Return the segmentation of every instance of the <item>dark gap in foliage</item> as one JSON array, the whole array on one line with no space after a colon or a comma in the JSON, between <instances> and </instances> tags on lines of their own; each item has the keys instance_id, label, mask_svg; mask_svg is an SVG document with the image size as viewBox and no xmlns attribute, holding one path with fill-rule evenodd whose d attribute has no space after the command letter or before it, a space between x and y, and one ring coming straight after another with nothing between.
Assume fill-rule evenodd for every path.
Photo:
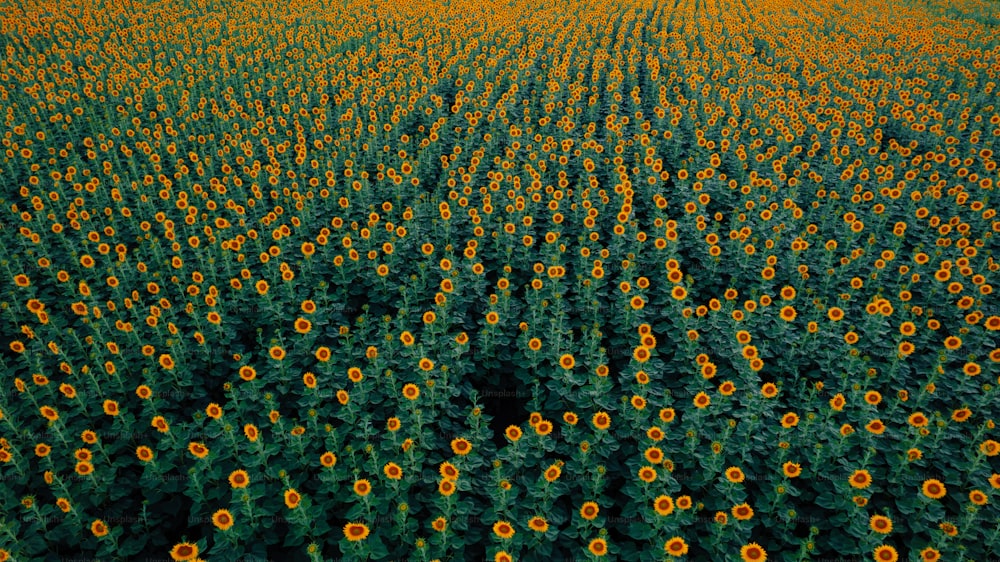
<instances>
[{"instance_id":1,"label":"dark gap in foliage","mask_svg":"<svg viewBox=\"0 0 1000 562\"><path fill-rule=\"evenodd\" d=\"M506 428L511 425L520 425L529 417L528 404L531 397L531 390L526 386L513 374L516 367L511 362L503 362L496 367L486 370L483 377L473 381L473 385L482 399L483 408L485 413L493 417L490 425L493 432L492 442L499 450L508 443L504 433Z\"/></svg>"}]
</instances>

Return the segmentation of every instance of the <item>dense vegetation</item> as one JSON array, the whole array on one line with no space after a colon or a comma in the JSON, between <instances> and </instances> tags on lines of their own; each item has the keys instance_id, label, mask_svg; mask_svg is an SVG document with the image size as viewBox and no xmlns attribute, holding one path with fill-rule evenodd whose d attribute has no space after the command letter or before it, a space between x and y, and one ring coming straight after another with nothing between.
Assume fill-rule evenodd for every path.
<instances>
[{"instance_id":1,"label":"dense vegetation","mask_svg":"<svg viewBox=\"0 0 1000 562\"><path fill-rule=\"evenodd\" d=\"M0 560L130 559L431 560L596 559L982 561L1000 550L998 410L1000 379L996 190L1000 48L996 3L967 0L885 4L866 1L411 0L324 2L0 0L0 349Z\"/></svg>"}]
</instances>

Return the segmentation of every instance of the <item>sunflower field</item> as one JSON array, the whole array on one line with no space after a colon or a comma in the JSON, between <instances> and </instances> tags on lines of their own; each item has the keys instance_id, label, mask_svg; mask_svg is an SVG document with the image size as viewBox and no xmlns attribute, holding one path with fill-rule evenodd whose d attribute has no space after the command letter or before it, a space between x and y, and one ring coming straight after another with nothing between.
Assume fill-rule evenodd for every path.
<instances>
[{"instance_id":1,"label":"sunflower field","mask_svg":"<svg viewBox=\"0 0 1000 562\"><path fill-rule=\"evenodd\" d=\"M676 0L291 0L0 0L0 561L418 561L611 560L996 562L1000 546L1000 302L997 142L1000 138L1000 5L994 0Z\"/></svg>"}]
</instances>

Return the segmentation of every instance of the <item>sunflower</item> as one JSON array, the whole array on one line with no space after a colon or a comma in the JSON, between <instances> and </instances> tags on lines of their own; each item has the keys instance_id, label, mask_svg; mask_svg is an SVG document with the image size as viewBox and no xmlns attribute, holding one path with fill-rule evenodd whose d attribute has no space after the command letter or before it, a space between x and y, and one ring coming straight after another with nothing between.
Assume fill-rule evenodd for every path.
<instances>
[{"instance_id":1,"label":"sunflower","mask_svg":"<svg viewBox=\"0 0 1000 562\"><path fill-rule=\"evenodd\" d=\"M195 442L190 442L188 448L189 452L197 458L199 459L203 459L209 454L209 450L203 443Z\"/></svg>"},{"instance_id":2,"label":"sunflower","mask_svg":"<svg viewBox=\"0 0 1000 562\"><path fill-rule=\"evenodd\" d=\"M894 547L886 545L882 545L875 548L874 553L874 559L878 562L896 562L898 559L898 553Z\"/></svg>"},{"instance_id":3,"label":"sunflower","mask_svg":"<svg viewBox=\"0 0 1000 562\"><path fill-rule=\"evenodd\" d=\"M149 462L153 460L154 454L151 448L147 446L138 446L136 450L136 455L139 460L145 462Z\"/></svg>"},{"instance_id":4,"label":"sunflower","mask_svg":"<svg viewBox=\"0 0 1000 562\"><path fill-rule=\"evenodd\" d=\"M891 532L893 528L893 524L891 519L882 515L872 515L870 519L869 525L872 531L882 534L887 534Z\"/></svg>"},{"instance_id":5,"label":"sunflower","mask_svg":"<svg viewBox=\"0 0 1000 562\"><path fill-rule=\"evenodd\" d=\"M730 381L724 381L719 387L719 392L724 396L731 396L735 392L736 388L734 383Z\"/></svg>"},{"instance_id":6,"label":"sunflower","mask_svg":"<svg viewBox=\"0 0 1000 562\"><path fill-rule=\"evenodd\" d=\"M563 354L559 360L559 364L563 369L568 370L572 369L575 365L575 361L574 357L570 354Z\"/></svg>"},{"instance_id":7,"label":"sunflower","mask_svg":"<svg viewBox=\"0 0 1000 562\"><path fill-rule=\"evenodd\" d=\"M471 452L472 448L472 444L467 440L463 438L456 438L451 441L451 448L454 454L463 456L467 455Z\"/></svg>"},{"instance_id":8,"label":"sunflower","mask_svg":"<svg viewBox=\"0 0 1000 562\"><path fill-rule=\"evenodd\" d=\"M740 468L734 466L728 467L725 472L725 476L728 481L734 483L740 483L745 480L745 476L743 472Z\"/></svg>"},{"instance_id":9,"label":"sunflower","mask_svg":"<svg viewBox=\"0 0 1000 562\"><path fill-rule=\"evenodd\" d=\"M940 481L936 479L929 479L924 481L921 488L924 495L929 498L934 499L939 499L945 496L947 492L944 484Z\"/></svg>"},{"instance_id":10,"label":"sunflower","mask_svg":"<svg viewBox=\"0 0 1000 562\"><path fill-rule=\"evenodd\" d=\"M794 427L798 424L799 420L799 416L795 413L789 412L782 417L781 424L786 429Z\"/></svg>"},{"instance_id":11,"label":"sunflower","mask_svg":"<svg viewBox=\"0 0 1000 562\"><path fill-rule=\"evenodd\" d=\"M223 411L221 407L216 403L210 403L205 410L207 416L213 419L218 419L222 417Z\"/></svg>"},{"instance_id":12,"label":"sunflower","mask_svg":"<svg viewBox=\"0 0 1000 562\"><path fill-rule=\"evenodd\" d=\"M865 426L866 430L875 435L880 435L884 433L886 429L886 427L882 421L878 419L874 419L876 420L872 420Z\"/></svg>"},{"instance_id":13,"label":"sunflower","mask_svg":"<svg viewBox=\"0 0 1000 562\"><path fill-rule=\"evenodd\" d=\"M765 383L761 388L761 394L766 398L772 398L776 396L778 392L776 385L772 383Z\"/></svg>"},{"instance_id":14,"label":"sunflower","mask_svg":"<svg viewBox=\"0 0 1000 562\"><path fill-rule=\"evenodd\" d=\"M1000 452L1000 443L992 439L988 439L981 443L979 447L980 451L987 456L992 457L997 456Z\"/></svg>"},{"instance_id":15,"label":"sunflower","mask_svg":"<svg viewBox=\"0 0 1000 562\"><path fill-rule=\"evenodd\" d=\"M420 393L420 389L414 384L410 383L403 386L402 392L403 396L411 401L415 400L419 397Z\"/></svg>"},{"instance_id":16,"label":"sunflower","mask_svg":"<svg viewBox=\"0 0 1000 562\"><path fill-rule=\"evenodd\" d=\"M767 553L758 543L750 543L741 547L740 553L743 562L764 562L767 558Z\"/></svg>"},{"instance_id":17,"label":"sunflower","mask_svg":"<svg viewBox=\"0 0 1000 562\"><path fill-rule=\"evenodd\" d=\"M791 322L795 320L797 313L793 306L784 306L780 311L780 315L781 319L787 322Z\"/></svg>"},{"instance_id":18,"label":"sunflower","mask_svg":"<svg viewBox=\"0 0 1000 562\"><path fill-rule=\"evenodd\" d=\"M302 334L306 334L310 332L312 328L312 323L308 319L302 318L298 318L294 323L294 329L297 333Z\"/></svg>"},{"instance_id":19,"label":"sunflower","mask_svg":"<svg viewBox=\"0 0 1000 562\"><path fill-rule=\"evenodd\" d=\"M594 414L592 418L592 422L595 428L601 430L606 430L610 427L611 421L610 415L606 412L601 411Z\"/></svg>"},{"instance_id":20,"label":"sunflower","mask_svg":"<svg viewBox=\"0 0 1000 562\"><path fill-rule=\"evenodd\" d=\"M170 552L170 555L173 560L180 562L193 560L198 556L199 550L198 546L194 543L180 543L175 545Z\"/></svg>"},{"instance_id":21,"label":"sunflower","mask_svg":"<svg viewBox=\"0 0 1000 562\"><path fill-rule=\"evenodd\" d=\"M327 451L320 456L320 461L321 465L327 468L331 468L335 466L337 461L336 455L331 452Z\"/></svg>"},{"instance_id":22,"label":"sunflower","mask_svg":"<svg viewBox=\"0 0 1000 562\"><path fill-rule=\"evenodd\" d=\"M432 527L435 531L440 532L444 532L447 527L447 520L443 517L440 516L432 521Z\"/></svg>"},{"instance_id":23,"label":"sunflower","mask_svg":"<svg viewBox=\"0 0 1000 562\"><path fill-rule=\"evenodd\" d=\"M256 372L254 368L249 366L241 366L238 372L241 379L248 382L254 380L256 377Z\"/></svg>"},{"instance_id":24,"label":"sunflower","mask_svg":"<svg viewBox=\"0 0 1000 562\"><path fill-rule=\"evenodd\" d=\"M528 525L529 529L539 533L544 533L548 531L549 526L547 522L544 517L539 516L535 516L528 520Z\"/></svg>"},{"instance_id":25,"label":"sunflower","mask_svg":"<svg viewBox=\"0 0 1000 562\"><path fill-rule=\"evenodd\" d=\"M602 557L607 554L607 543L604 539L600 538L594 538L588 545L588 551L597 556Z\"/></svg>"},{"instance_id":26,"label":"sunflower","mask_svg":"<svg viewBox=\"0 0 1000 562\"><path fill-rule=\"evenodd\" d=\"M440 475L446 480L457 481L460 474L459 470L456 466L451 463L446 461L440 464L439 471Z\"/></svg>"},{"instance_id":27,"label":"sunflower","mask_svg":"<svg viewBox=\"0 0 1000 562\"><path fill-rule=\"evenodd\" d=\"M536 424L534 426L535 433L541 436L545 436L550 434L553 429L553 425L550 421L542 419Z\"/></svg>"},{"instance_id":28,"label":"sunflower","mask_svg":"<svg viewBox=\"0 0 1000 562\"><path fill-rule=\"evenodd\" d=\"M849 479L849 482L851 486L857 489L864 489L870 486L872 482L872 477L867 470L861 469L854 472Z\"/></svg>"},{"instance_id":29,"label":"sunflower","mask_svg":"<svg viewBox=\"0 0 1000 562\"><path fill-rule=\"evenodd\" d=\"M702 377L707 380L712 378L716 375L717 371L717 366L713 363L709 362L705 362L700 368Z\"/></svg>"},{"instance_id":30,"label":"sunflower","mask_svg":"<svg viewBox=\"0 0 1000 562\"><path fill-rule=\"evenodd\" d=\"M661 516L666 516L672 514L675 507L673 499L669 496L665 495L660 495L653 500L653 507L657 514Z\"/></svg>"},{"instance_id":31,"label":"sunflower","mask_svg":"<svg viewBox=\"0 0 1000 562\"><path fill-rule=\"evenodd\" d=\"M158 359L158 361L161 367L166 370L172 370L175 366L175 362L169 354L161 354Z\"/></svg>"},{"instance_id":32,"label":"sunflower","mask_svg":"<svg viewBox=\"0 0 1000 562\"><path fill-rule=\"evenodd\" d=\"M681 538L675 536L666 541L664 545L664 551L669 555L675 557L679 557L688 553L689 548L686 542Z\"/></svg>"},{"instance_id":33,"label":"sunflower","mask_svg":"<svg viewBox=\"0 0 1000 562\"><path fill-rule=\"evenodd\" d=\"M969 498L972 503L979 506L987 505L989 502L989 498L985 493L980 490L972 490L969 494Z\"/></svg>"},{"instance_id":34,"label":"sunflower","mask_svg":"<svg viewBox=\"0 0 1000 562\"><path fill-rule=\"evenodd\" d=\"M230 529L234 525L234 520L231 512L225 509L218 509L212 516L212 522L214 526L223 531Z\"/></svg>"},{"instance_id":35,"label":"sunflower","mask_svg":"<svg viewBox=\"0 0 1000 562\"><path fill-rule=\"evenodd\" d=\"M402 469L397 464L393 462L388 462L384 467L384 472L387 478L394 480L400 480L402 477Z\"/></svg>"},{"instance_id":36,"label":"sunflower","mask_svg":"<svg viewBox=\"0 0 1000 562\"><path fill-rule=\"evenodd\" d=\"M797 477L801 475L801 468L800 464L789 461L783 464L782 469L785 476L791 478Z\"/></svg>"},{"instance_id":37,"label":"sunflower","mask_svg":"<svg viewBox=\"0 0 1000 562\"><path fill-rule=\"evenodd\" d=\"M311 373L312 372L308 372L303 374L303 383L305 387L311 389L315 389L317 385L317 380L315 374Z\"/></svg>"},{"instance_id":38,"label":"sunflower","mask_svg":"<svg viewBox=\"0 0 1000 562\"><path fill-rule=\"evenodd\" d=\"M449 496L453 494L456 490L456 486L454 481L447 479L442 479L439 483L438 489L439 493L443 496Z\"/></svg>"},{"instance_id":39,"label":"sunflower","mask_svg":"<svg viewBox=\"0 0 1000 562\"><path fill-rule=\"evenodd\" d=\"M924 562L939 562L941 555L939 551L931 547L927 547L920 551L920 559Z\"/></svg>"},{"instance_id":40,"label":"sunflower","mask_svg":"<svg viewBox=\"0 0 1000 562\"><path fill-rule=\"evenodd\" d=\"M59 390L66 398L71 399L75 398L77 396L77 392L73 386L66 383L60 383Z\"/></svg>"},{"instance_id":41,"label":"sunflower","mask_svg":"<svg viewBox=\"0 0 1000 562\"><path fill-rule=\"evenodd\" d=\"M368 495L371 491L371 486L370 482L366 479L360 479L355 481L353 485L353 490L356 495L360 496L364 496Z\"/></svg>"},{"instance_id":42,"label":"sunflower","mask_svg":"<svg viewBox=\"0 0 1000 562\"><path fill-rule=\"evenodd\" d=\"M259 433L258 429L255 425L251 424L245 424L243 429L244 433L248 440L252 442L256 442L259 437Z\"/></svg>"},{"instance_id":43,"label":"sunflower","mask_svg":"<svg viewBox=\"0 0 1000 562\"><path fill-rule=\"evenodd\" d=\"M232 488L246 488L249 484L249 478L248 474L245 470L239 469L234 471L229 475L228 480Z\"/></svg>"},{"instance_id":44,"label":"sunflower","mask_svg":"<svg viewBox=\"0 0 1000 562\"><path fill-rule=\"evenodd\" d=\"M697 408L702 409L706 408L711 404L711 400L709 396L704 392L700 392L693 398L693 403Z\"/></svg>"},{"instance_id":45,"label":"sunflower","mask_svg":"<svg viewBox=\"0 0 1000 562\"><path fill-rule=\"evenodd\" d=\"M496 536L502 539L509 539L513 537L515 533L513 526L507 521L501 520L493 524L492 530Z\"/></svg>"},{"instance_id":46,"label":"sunflower","mask_svg":"<svg viewBox=\"0 0 1000 562\"><path fill-rule=\"evenodd\" d=\"M93 465L87 461L78 461L75 466L75 472L81 476L85 476L93 473L94 469Z\"/></svg>"},{"instance_id":47,"label":"sunflower","mask_svg":"<svg viewBox=\"0 0 1000 562\"><path fill-rule=\"evenodd\" d=\"M654 468L649 466L645 466L640 468L638 472L638 476L640 480L647 483L651 483L657 479L657 472Z\"/></svg>"},{"instance_id":48,"label":"sunflower","mask_svg":"<svg viewBox=\"0 0 1000 562\"><path fill-rule=\"evenodd\" d=\"M830 407L835 411L842 411L846 403L846 400L843 394L839 393L831 398L829 402Z\"/></svg>"},{"instance_id":49,"label":"sunflower","mask_svg":"<svg viewBox=\"0 0 1000 562\"><path fill-rule=\"evenodd\" d=\"M961 408L953 411L951 418L954 422L962 423L968 420L972 416L972 411L968 408Z\"/></svg>"},{"instance_id":50,"label":"sunflower","mask_svg":"<svg viewBox=\"0 0 1000 562\"><path fill-rule=\"evenodd\" d=\"M731 508L731 513L737 520L744 521L750 520L754 515L754 511L750 505L746 503L742 503L744 504L737 505Z\"/></svg>"},{"instance_id":51,"label":"sunflower","mask_svg":"<svg viewBox=\"0 0 1000 562\"><path fill-rule=\"evenodd\" d=\"M544 474L544 478L549 482L553 482L558 479L561 475L561 467L557 464L553 464L545 470Z\"/></svg>"},{"instance_id":52,"label":"sunflower","mask_svg":"<svg viewBox=\"0 0 1000 562\"><path fill-rule=\"evenodd\" d=\"M300 494L294 489L289 489L284 491L284 501L286 506L290 509L294 509L298 507L302 499Z\"/></svg>"},{"instance_id":53,"label":"sunflower","mask_svg":"<svg viewBox=\"0 0 1000 562\"><path fill-rule=\"evenodd\" d=\"M664 454L661 448L655 447L648 447L644 452L644 456L649 463L657 464L663 461Z\"/></svg>"},{"instance_id":54,"label":"sunflower","mask_svg":"<svg viewBox=\"0 0 1000 562\"><path fill-rule=\"evenodd\" d=\"M355 542L363 540L369 535L370 531L366 524L350 522L344 525L343 532L345 537L348 541Z\"/></svg>"},{"instance_id":55,"label":"sunflower","mask_svg":"<svg viewBox=\"0 0 1000 562\"><path fill-rule=\"evenodd\" d=\"M587 520L595 520L599 513L599 507L597 503L592 501L588 501L583 504L580 509L579 512L582 517Z\"/></svg>"},{"instance_id":56,"label":"sunflower","mask_svg":"<svg viewBox=\"0 0 1000 562\"><path fill-rule=\"evenodd\" d=\"M109 531L107 526L104 521L98 519L93 521L90 528L93 534L97 537L102 537L107 535Z\"/></svg>"},{"instance_id":57,"label":"sunflower","mask_svg":"<svg viewBox=\"0 0 1000 562\"><path fill-rule=\"evenodd\" d=\"M386 425L386 429L391 432L395 432L399 430L401 426L401 420L397 417L394 416L387 419Z\"/></svg>"}]
</instances>

